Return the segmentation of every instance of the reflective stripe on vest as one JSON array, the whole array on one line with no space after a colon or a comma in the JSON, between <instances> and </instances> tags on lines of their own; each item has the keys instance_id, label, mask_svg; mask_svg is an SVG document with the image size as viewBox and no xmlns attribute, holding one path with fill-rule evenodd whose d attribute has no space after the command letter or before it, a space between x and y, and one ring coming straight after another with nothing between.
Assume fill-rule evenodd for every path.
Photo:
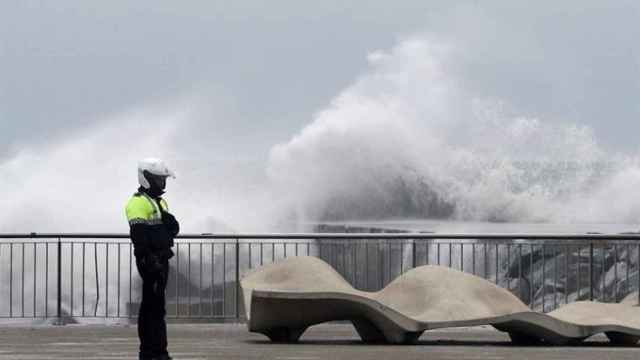
<instances>
[{"instance_id":1,"label":"reflective stripe on vest","mask_svg":"<svg viewBox=\"0 0 640 360\"><path fill-rule=\"evenodd\" d=\"M127 217L130 225L138 224L149 225L157 225L162 224L162 213L160 209L160 205L166 212L168 210L167 203L162 199L159 204L151 197L144 193L136 193L127 206ZM140 203L134 208L141 209L138 207L142 206L147 209L142 212L134 211L135 215L131 215L129 206L136 198L141 200L143 203L147 203L144 206ZM146 200L142 200L143 197Z\"/></svg>"}]
</instances>

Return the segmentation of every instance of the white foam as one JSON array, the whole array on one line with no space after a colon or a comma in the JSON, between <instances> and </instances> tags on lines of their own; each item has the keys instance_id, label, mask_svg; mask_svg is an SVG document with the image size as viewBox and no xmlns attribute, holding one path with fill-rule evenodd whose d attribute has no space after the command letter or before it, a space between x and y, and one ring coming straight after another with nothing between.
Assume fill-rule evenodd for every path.
<instances>
[{"instance_id":1,"label":"white foam","mask_svg":"<svg viewBox=\"0 0 640 360\"><path fill-rule=\"evenodd\" d=\"M415 37L404 41L388 52L375 52L369 56L369 70L334 99L329 107L315 115L313 121L289 141L274 147L270 155L269 174L302 218L332 220L441 217L469 221L584 222L605 222L614 223L635 222L640 216L640 199L633 190L640 181L640 168L633 156L609 153L601 148L591 128L571 123L550 122L516 111L499 99L485 98L461 87L458 74L449 65L453 53L452 48L427 37Z\"/></svg>"}]
</instances>

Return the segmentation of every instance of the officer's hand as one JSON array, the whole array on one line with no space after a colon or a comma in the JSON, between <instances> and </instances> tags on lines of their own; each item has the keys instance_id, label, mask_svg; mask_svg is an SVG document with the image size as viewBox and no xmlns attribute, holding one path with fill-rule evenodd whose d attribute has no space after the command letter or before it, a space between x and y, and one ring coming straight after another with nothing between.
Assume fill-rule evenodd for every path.
<instances>
[{"instance_id":1,"label":"officer's hand","mask_svg":"<svg viewBox=\"0 0 640 360\"><path fill-rule=\"evenodd\" d=\"M169 232L173 237L177 236L180 230L179 224L175 217L171 214L167 212L163 212L162 215L162 219L163 223L166 227Z\"/></svg>"}]
</instances>

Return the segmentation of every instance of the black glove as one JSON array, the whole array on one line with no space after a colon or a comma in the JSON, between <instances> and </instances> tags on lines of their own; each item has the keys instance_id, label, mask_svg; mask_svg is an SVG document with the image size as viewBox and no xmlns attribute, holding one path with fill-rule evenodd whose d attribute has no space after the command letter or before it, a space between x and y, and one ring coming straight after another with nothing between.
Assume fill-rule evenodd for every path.
<instances>
[{"instance_id":1,"label":"black glove","mask_svg":"<svg viewBox=\"0 0 640 360\"><path fill-rule=\"evenodd\" d=\"M170 212L162 211L162 221L170 235L173 237L177 236L180 230L179 224L175 217L172 214L168 213Z\"/></svg>"}]
</instances>

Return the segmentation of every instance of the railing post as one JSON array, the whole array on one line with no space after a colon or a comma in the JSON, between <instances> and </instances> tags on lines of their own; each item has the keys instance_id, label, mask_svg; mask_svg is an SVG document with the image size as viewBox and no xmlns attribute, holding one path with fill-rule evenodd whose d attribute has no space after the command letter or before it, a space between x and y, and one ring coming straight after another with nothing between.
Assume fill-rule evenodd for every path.
<instances>
[{"instance_id":1,"label":"railing post","mask_svg":"<svg viewBox=\"0 0 640 360\"><path fill-rule=\"evenodd\" d=\"M412 239L412 268L416 268L417 267L416 248L416 239Z\"/></svg>"},{"instance_id":2,"label":"railing post","mask_svg":"<svg viewBox=\"0 0 640 360\"><path fill-rule=\"evenodd\" d=\"M61 279L62 274L61 263L61 258L62 254L61 247L61 239L62 238L58 237L57 242L57 298L56 325L64 325L62 318L61 303L62 305L62 296L61 292L62 288Z\"/></svg>"},{"instance_id":3,"label":"railing post","mask_svg":"<svg viewBox=\"0 0 640 360\"><path fill-rule=\"evenodd\" d=\"M240 266L239 262L240 256L240 247L239 238L236 238L235 245L235 283L236 281L235 308L236 318L239 322L240 316L240 290L241 292L240 285Z\"/></svg>"},{"instance_id":4,"label":"railing post","mask_svg":"<svg viewBox=\"0 0 640 360\"><path fill-rule=\"evenodd\" d=\"M590 301L593 301L594 297L593 288L593 277L594 273L593 272L594 252L593 242L591 242L589 246L589 293Z\"/></svg>"}]
</instances>

